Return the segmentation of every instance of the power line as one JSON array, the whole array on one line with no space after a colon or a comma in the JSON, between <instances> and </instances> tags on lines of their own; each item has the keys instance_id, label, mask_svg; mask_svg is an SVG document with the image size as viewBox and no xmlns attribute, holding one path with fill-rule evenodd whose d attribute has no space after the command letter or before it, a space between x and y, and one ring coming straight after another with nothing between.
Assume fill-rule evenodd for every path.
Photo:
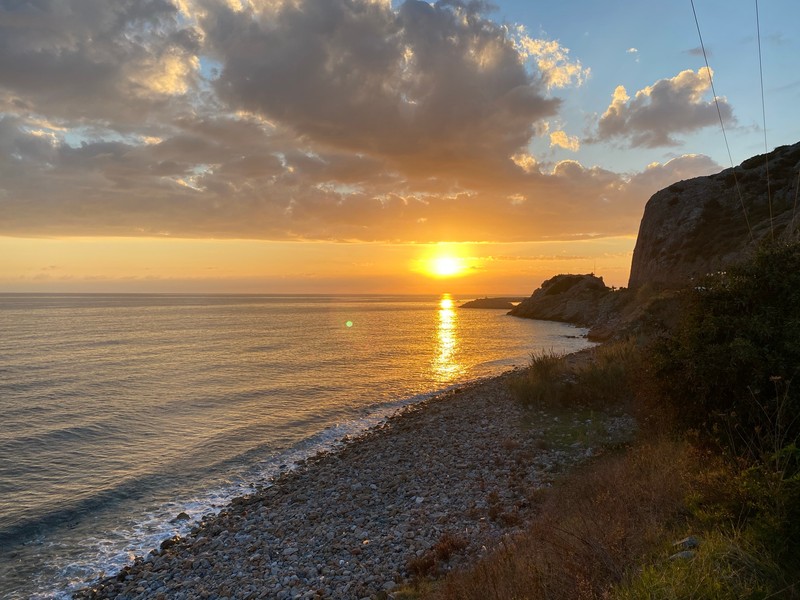
<instances>
[{"instance_id":1,"label":"power line","mask_svg":"<svg viewBox=\"0 0 800 600\"><path fill-rule=\"evenodd\" d=\"M764 137L765 155L766 174L769 212L770 222L770 229L771 237L774 241L773 215L771 199L768 147L767 140L766 114L765 107L765 101L763 77L762 52L761 42L758 0L755 1L758 49L760 83L762 110L762 116Z\"/></svg>"},{"instance_id":2,"label":"power line","mask_svg":"<svg viewBox=\"0 0 800 600\"><path fill-rule=\"evenodd\" d=\"M792 221L791 223L793 229L794 225L797 208L798 202L798 198L800 195L800 170L798 170L796 189L792 217Z\"/></svg>"},{"instance_id":3,"label":"power line","mask_svg":"<svg viewBox=\"0 0 800 600\"><path fill-rule=\"evenodd\" d=\"M694 3L694 0L690 0L699 39L713 95L725 144L729 158L736 188L740 201L740 203L747 226L751 241L755 241L745 206L741 190L736 173L726 133L717 95L715 89L713 78L704 44Z\"/></svg>"}]
</instances>

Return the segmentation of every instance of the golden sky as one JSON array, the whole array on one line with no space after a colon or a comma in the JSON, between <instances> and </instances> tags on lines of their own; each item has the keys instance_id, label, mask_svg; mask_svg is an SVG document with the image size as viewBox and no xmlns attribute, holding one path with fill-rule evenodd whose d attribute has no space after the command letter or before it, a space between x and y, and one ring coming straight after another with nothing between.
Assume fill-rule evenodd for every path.
<instances>
[{"instance_id":1,"label":"golden sky","mask_svg":"<svg viewBox=\"0 0 800 600\"><path fill-rule=\"evenodd\" d=\"M692 22L671 3L546 3L443 0L175 0L162 2L55 0L0 8L0 291L339 293L395 293L528 294L546 278L561 272L596 272L610 285L625 286L643 205L654 192L678 180L719 171L728 159L719 138L718 116L727 121L736 162L764 149L752 76L753 38L735 39L703 10L714 72L721 89L718 114ZM762 17L770 108L772 144L795 142L800 130L790 117L798 101L799 82L785 76L800 48L784 28L799 11L793 0L778 0ZM735 9L728 16L744 27L753 15Z\"/></svg>"},{"instance_id":2,"label":"golden sky","mask_svg":"<svg viewBox=\"0 0 800 600\"><path fill-rule=\"evenodd\" d=\"M265 293L452 293L466 295L531 293L531 282L539 282L557 272L595 272L605 274L607 284L620 286L626 283L634 238L620 237L565 243L551 242L406 244L305 242L269 242L257 240L198 240L135 238L99 238L95 237L38 239L0 237L0 283L5 292L102 292Z\"/></svg>"}]
</instances>

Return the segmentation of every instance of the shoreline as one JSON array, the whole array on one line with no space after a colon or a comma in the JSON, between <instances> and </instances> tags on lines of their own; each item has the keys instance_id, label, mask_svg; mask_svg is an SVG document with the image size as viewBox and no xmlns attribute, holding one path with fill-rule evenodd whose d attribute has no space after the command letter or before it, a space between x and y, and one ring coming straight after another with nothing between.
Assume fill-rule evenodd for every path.
<instances>
[{"instance_id":1,"label":"shoreline","mask_svg":"<svg viewBox=\"0 0 800 600\"><path fill-rule=\"evenodd\" d=\"M161 549L131 563L116 574L73 592L74 598L189 598L214 596L236 598L364 598L387 594L427 562L444 540L451 540L457 549L436 567L447 570L470 562L505 537L517 531L533 507L531 495L551 482L556 473L591 456L597 449L581 442L552 447L552 430L565 427L558 416L524 409L512 399L507 383L517 369L495 376L475 380L399 408L395 413L331 450L323 450L291 467L251 495L235 498L217 514L201 522L185 538L165 540ZM624 434L632 426L627 420L607 416L607 423L589 423L594 430L605 429L607 441ZM581 360L584 351L565 357L569 361ZM580 429L583 424L577 421L566 426Z\"/></svg>"}]
</instances>

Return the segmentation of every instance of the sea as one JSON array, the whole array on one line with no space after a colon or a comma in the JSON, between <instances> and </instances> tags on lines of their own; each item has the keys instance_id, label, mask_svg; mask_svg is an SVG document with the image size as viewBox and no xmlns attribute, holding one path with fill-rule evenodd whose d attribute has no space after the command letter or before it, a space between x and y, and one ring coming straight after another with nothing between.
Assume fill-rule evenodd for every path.
<instances>
[{"instance_id":1,"label":"sea","mask_svg":"<svg viewBox=\"0 0 800 600\"><path fill-rule=\"evenodd\" d=\"M464 297L445 296L137 295L0 294L0 597L7 599L70 598L70 593L144 555L169 536L185 534L201 517L218 512L230 499L263 485L307 456L340 446L405 406L441 391L527 364L532 352L575 352L590 345L583 330L565 324L514 318L499 310L459 309ZM175 520L181 512L190 518Z\"/></svg>"}]
</instances>

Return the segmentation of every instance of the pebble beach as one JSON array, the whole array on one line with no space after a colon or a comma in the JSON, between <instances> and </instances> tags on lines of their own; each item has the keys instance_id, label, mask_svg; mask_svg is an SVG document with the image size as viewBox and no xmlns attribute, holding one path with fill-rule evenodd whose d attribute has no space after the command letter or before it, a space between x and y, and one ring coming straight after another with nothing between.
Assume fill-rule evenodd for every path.
<instances>
[{"instance_id":1,"label":"pebble beach","mask_svg":"<svg viewBox=\"0 0 800 600\"><path fill-rule=\"evenodd\" d=\"M444 572L467 564L519 530L535 509L536 491L549 485L559 474L595 455L603 444L621 442L633 431L633 420L623 415L550 414L523 408L511 396L507 374L465 385L404 409L380 425L332 450L297 464L249 496L237 498L219 514L206 516L185 538L172 538L145 557L140 557L119 572L75 593L74 598L175 599L344 599L387 598L413 576Z\"/></svg>"}]
</instances>

